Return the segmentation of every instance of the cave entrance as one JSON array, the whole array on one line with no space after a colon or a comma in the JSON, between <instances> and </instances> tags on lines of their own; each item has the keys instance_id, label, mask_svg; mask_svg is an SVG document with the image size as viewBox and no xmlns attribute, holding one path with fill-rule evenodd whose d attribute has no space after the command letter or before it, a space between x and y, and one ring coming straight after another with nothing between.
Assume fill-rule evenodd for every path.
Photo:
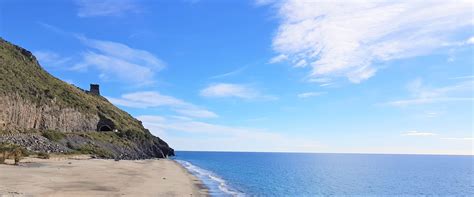
<instances>
[{"instance_id":1,"label":"cave entrance","mask_svg":"<svg viewBox=\"0 0 474 197\"><path fill-rule=\"evenodd\" d=\"M98 121L96 129L100 132L100 131L104 132L116 130L114 122L108 118L103 116L99 114L99 121Z\"/></svg>"},{"instance_id":2,"label":"cave entrance","mask_svg":"<svg viewBox=\"0 0 474 197\"><path fill-rule=\"evenodd\" d=\"M102 125L99 129L99 131L112 131L112 128L110 126L106 125Z\"/></svg>"}]
</instances>

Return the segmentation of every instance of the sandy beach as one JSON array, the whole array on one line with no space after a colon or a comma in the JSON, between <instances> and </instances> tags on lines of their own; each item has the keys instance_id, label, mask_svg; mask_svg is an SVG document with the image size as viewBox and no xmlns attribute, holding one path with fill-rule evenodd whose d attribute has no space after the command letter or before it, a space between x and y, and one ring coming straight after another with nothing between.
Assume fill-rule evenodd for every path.
<instances>
[{"instance_id":1,"label":"sandy beach","mask_svg":"<svg viewBox=\"0 0 474 197\"><path fill-rule=\"evenodd\" d=\"M56 157L48 159L27 158L23 159L21 166L7 165L0 165L0 196L111 196L207 196L207 192L198 179L189 173L181 166L172 160L167 159L151 160L141 160L131 161L123 160L119 161L96 159L90 159L84 156L76 156L74 157Z\"/></svg>"}]
</instances>

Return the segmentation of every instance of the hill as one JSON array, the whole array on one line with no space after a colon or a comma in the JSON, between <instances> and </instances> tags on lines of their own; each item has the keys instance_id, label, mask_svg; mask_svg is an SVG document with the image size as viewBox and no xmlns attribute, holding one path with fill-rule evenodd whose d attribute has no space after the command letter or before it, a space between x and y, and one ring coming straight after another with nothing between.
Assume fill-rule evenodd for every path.
<instances>
[{"instance_id":1,"label":"hill","mask_svg":"<svg viewBox=\"0 0 474 197\"><path fill-rule=\"evenodd\" d=\"M174 151L161 139L152 135L148 130L144 128L141 122L112 104L98 93L86 91L58 79L46 72L39 64L36 58L27 50L12 44L0 38L0 141L14 143L27 147L29 150L38 152L89 153L106 158L138 159L145 158L163 157L174 155Z\"/></svg>"}]
</instances>

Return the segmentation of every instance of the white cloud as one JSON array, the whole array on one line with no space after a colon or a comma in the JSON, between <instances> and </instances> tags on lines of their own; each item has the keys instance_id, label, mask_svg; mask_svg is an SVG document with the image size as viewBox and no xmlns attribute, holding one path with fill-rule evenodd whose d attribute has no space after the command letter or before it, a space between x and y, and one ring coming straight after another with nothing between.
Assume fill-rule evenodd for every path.
<instances>
[{"instance_id":1,"label":"white cloud","mask_svg":"<svg viewBox=\"0 0 474 197\"><path fill-rule=\"evenodd\" d=\"M116 105L129 107L136 108L147 108L166 107L170 107L174 111L179 114L192 117L201 118L214 118L219 116L213 112L207 110L195 105L170 96L160 94L159 92L147 91L145 92L137 92L133 93L125 94L118 98L106 97L110 102Z\"/></svg>"},{"instance_id":2,"label":"white cloud","mask_svg":"<svg viewBox=\"0 0 474 197\"><path fill-rule=\"evenodd\" d=\"M306 93L301 93L296 96L299 98L306 98L320 96L326 94L326 92L304 92Z\"/></svg>"},{"instance_id":3,"label":"white cloud","mask_svg":"<svg viewBox=\"0 0 474 197\"><path fill-rule=\"evenodd\" d=\"M107 98L113 103L123 106L138 108L145 108L165 106L176 106L187 105L184 101L178 99L170 96L160 94L159 92L148 91L146 92L140 92L130 93L122 95L120 99L114 98Z\"/></svg>"},{"instance_id":4,"label":"white cloud","mask_svg":"<svg viewBox=\"0 0 474 197\"><path fill-rule=\"evenodd\" d=\"M298 66L308 65L311 69L310 76L315 78L320 77L346 77L351 81L356 83L369 78L374 75L378 68L372 64L379 62L416 56L427 54L436 49L444 47L443 43L452 42L453 33L470 28L474 23L472 16L472 1L411 1L407 0L397 1L341 1L319 0L310 1L286 0L274 4L278 9L280 24L276 35L273 39L273 49L282 57L286 57ZM307 64L300 63L303 59Z\"/></svg>"},{"instance_id":5,"label":"white cloud","mask_svg":"<svg viewBox=\"0 0 474 197\"><path fill-rule=\"evenodd\" d=\"M306 80L306 81L311 83L315 83L319 84L320 87L333 86L336 84L336 83L332 81L332 79L325 77L311 78L311 77L307 79Z\"/></svg>"},{"instance_id":6,"label":"white cloud","mask_svg":"<svg viewBox=\"0 0 474 197\"><path fill-rule=\"evenodd\" d=\"M258 6L263 6L271 4L276 2L278 0L255 0L255 4Z\"/></svg>"},{"instance_id":7,"label":"white cloud","mask_svg":"<svg viewBox=\"0 0 474 197\"><path fill-rule=\"evenodd\" d=\"M306 81L313 83L328 83L332 81L330 78L321 77L319 78L310 78Z\"/></svg>"},{"instance_id":8,"label":"white cloud","mask_svg":"<svg viewBox=\"0 0 474 197\"><path fill-rule=\"evenodd\" d=\"M403 133L400 135L405 136L433 136L437 135L437 134L429 132L425 132L413 131L408 131Z\"/></svg>"},{"instance_id":9,"label":"white cloud","mask_svg":"<svg viewBox=\"0 0 474 197\"><path fill-rule=\"evenodd\" d=\"M212 84L200 91L200 95L205 97L214 98L234 97L238 98L247 99L257 99L272 100L276 99L276 97L268 95L264 95L262 94L258 91L251 87L247 85L237 84L223 83L219 83L217 84Z\"/></svg>"},{"instance_id":10,"label":"white cloud","mask_svg":"<svg viewBox=\"0 0 474 197\"><path fill-rule=\"evenodd\" d=\"M408 99L403 99L389 102L386 104L397 106L402 106L414 104L422 104L444 102L470 101L474 100L472 96L474 85L474 81L463 81L453 85L442 87L434 88L428 87L423 84L421 79L417 79L412 82L407 86L413 97Z\"/></svg>"},{"instance_id":11,"label":"white cloud","mask_svg":"<svg viewBox=\"0 0 474 197\"><path fill-rule=\"evenodd\" d=\"M458 41L446 42L442 43L442 46L450 47L453 46L457 46L457 47L469 45L474 44L474 36L472 36L470 37L465 40ZM451 48L450 51L451 54L454 50L454 48Z\"/></svg>"},{"instance_id":12,"label":"white cloud","mask_svg":"<svg viewBox=\"0 0 474 197\"><path fill-rule=\"evenodd\" d=\"M141 120L146 128L147 128L153 133L163 138L176 149L181 150L198 150L241 151L281 151L304 152L316 152L323 147L320 143L315 140L308 139L271 132L262 129L238 127L215 124L186 119L172 117L150 116L138 116L137 119ZM186 137L178 137L183 133L187 133ZM176 133L182 133L177 136ZM195 137L197 135L200 137Z\"/></svg>"},{"instance_id":13,"label":"white cloud","mask_svg":"<svg viewBox=\"0 0 474 197\"><path fill-rule=\"evenodd\" d=\"M93 66L102 72L99 75L102 80L109 81L121 81L127 83L131 83L141 85L147 85L153 83L154 73L152 69L147 67L132 63L118 58L95 53L96 52L87 52L83 54L83 61L76 65L75 65L74 69L82 69Z\"/></svg>"},{"instance_id":14,"label":"white cloud","mask_svg":"<svg viewBox=\"0 0 474 197\"><path fill-rule=\"evenodd\" d=\"M324 83L319 85L322 87L324 87L333 85L335 83Z\"/></svg>"},{"instance_id":15,"label":"white cloud","mask_svg":"<svg viewBox=\"0 0 474 197\"><path fill-rule=\"evenodd\" d=\"M120 16L126 13L136 13L140 12L141 8L140 7L135 0L76 0L76 4L78 5L78 11L77 16L82 17L87 17L108 16Z\"/></svg>"},{"instance_id":16,"label":"white cloud","mask_svg":"<svg viewBox=\"0 0 474 197\"><path fill-rule=\"evenodd\" d=\"M442 114L439 112L427 112L423 115L425 115L425 117L430 118L434 118L439 116Z\"/></svg>"},{"instance_id":17,"label":"white cloud","mask_svg":"<svg viewBox=\"0 0 474 197\"><path fill-rule=\"evenodd\" d=\"M124 44L115 42L98 40L90 39L80 36L79 38L85 45L97 50L103 54L109 56L118 57L124 60L134 62L158 69L161 69L165 67L164 62L149 52L144 50L136 49L130 47Z\"/></svg>"},{"instance_id":18,"label":"white cloud","mask_svg":"<svg viewBox=\"0 0 474 197\"><path fill-rule=\"evenodd\" d=\"M454 138L451 137L447 138L440 138L444 140L448 140L463 141L474 141L474 138L470 137L472 138L467 137L463 138Z\"/></svg>"},{"instance_id":19,"label":"white cloud","mask_svg":"<svg viewBox=\"0 0 474 197\"><path fill-rule=\"evenodd\" d=\"M191 117L202 118L214 118L218 116L213 112L196 107L189 107L191 108L179 109L175 109L174 111L180 114Z\"/></svg>"},{"instance_id":20,"label":"white cloud","mask_svg":"<svg viewBox=\"0 0 474 197\"><path fill-rule=\"evenodd\" d=\"M299 60L294 66L295 67L303 67L307 66L307 64L306 60L302 59L303 60Z\"/></svg>"},{"instance_id":21,"label":"white cloud","mask_svg":"<svg viewBox=\"0 0 474 197\"><path fill-rule=\"evenodd\" d=\"M220 84L216 84L210 85L201 91L201 95L205 97L232 97L247 98L252 98L256 96L257 95L256 91L243 85L236 84L218 83Z\"/></svg>"},{"instance_id":22,"label":"white cloud","mask_svg":"<svg viewBox=\"0 0 474 197\"><path fill-rule=\"evenodd\" d=\"M165 64L158 58L149 52L144 50L136 49L130 47L124 44L108 41L95 40L82 37L78 37L90 50L82 54L83 60L72 68L77 70L90 68L91 67L97 68L101 72L100 75L103 80L118 81L125 83L131 83L137 85L145 85L152 84L154 81L153 77L155 72L159 71L165 67Z\"/></svg>"},{"instance_id":23,"label":"white cloud","mask_svg":"<svg viewBox=\"0 0 474 197\"><path fill-rule=\"evenodd\" d=\"M57 53L50 51L36 51L33 53L38 60L43 66L52 67L56 67L62 65L67 62L71 60L71 58L63 57Z\"/></svg>"},{"instance_id":24,"label":"white cloud","mask_svg":"<svg viewBox=\"0 0 474 197\"><path fill-rule=\"evenodd\" d=\"M466 44L474 44L474 36L473 36L469 38L466 42Z\"/></svg>"},{"instance_id":25,"label":"white cloud","mask_svg":"<svg viewBox=\"0 0 474 197\"><path fill-rule=\"evenodd\" d=\"M288 59L288 56L283 54L281 54L279 55L274 57L270 59L268 63L272 64L277 63L283 62L284 61Z\"/></svg>"}]
</instances>

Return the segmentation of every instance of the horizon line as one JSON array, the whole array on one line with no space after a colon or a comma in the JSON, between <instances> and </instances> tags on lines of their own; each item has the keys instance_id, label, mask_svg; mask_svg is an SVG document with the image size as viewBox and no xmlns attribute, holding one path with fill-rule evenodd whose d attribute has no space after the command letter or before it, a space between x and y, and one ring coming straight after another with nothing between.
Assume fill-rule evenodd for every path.
<instances>
[{"instance_id":1,"label":"horizon line","mask_svg":"<svg viewBox=\"0 0 474 197\"><path fill-rule=\"evenodd\" d=\"M235 151L225 150L221 151L211 150L175 150L175 152L216 152L237 153L285 153L306 154L357 154L378 155L422 155L443 156L474 156L474 153L468 154L447 154L427 153L378 153L358 152L298 152L286 151L288 152L280 151Z\"/></svg>"}]
</instances>

